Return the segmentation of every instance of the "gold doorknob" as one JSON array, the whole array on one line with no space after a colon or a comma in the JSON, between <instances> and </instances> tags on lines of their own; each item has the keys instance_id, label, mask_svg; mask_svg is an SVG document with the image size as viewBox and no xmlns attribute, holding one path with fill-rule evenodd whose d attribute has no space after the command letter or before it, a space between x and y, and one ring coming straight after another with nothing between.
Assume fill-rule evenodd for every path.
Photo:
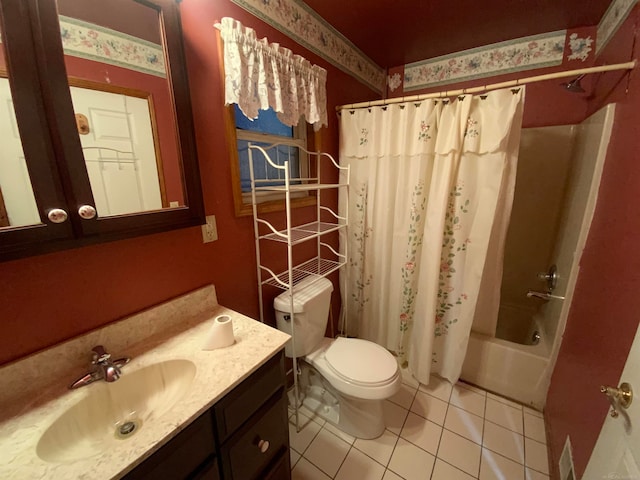
<instances>
[{"instance_id":1,"label":"gold doorknob","mask_svg":"<svg viewBox=\"0 0 640 480\"><path fill-rule=\"evenodd\" d=\"M608 397L613 410L610 413L611 417L615 418L619 416L618 409L618 405L626 409L630 406L633 398L633 392L630 384L626 382L622 382L619 387L601 386L599 391Z\"/></svg>"}]
</instances>

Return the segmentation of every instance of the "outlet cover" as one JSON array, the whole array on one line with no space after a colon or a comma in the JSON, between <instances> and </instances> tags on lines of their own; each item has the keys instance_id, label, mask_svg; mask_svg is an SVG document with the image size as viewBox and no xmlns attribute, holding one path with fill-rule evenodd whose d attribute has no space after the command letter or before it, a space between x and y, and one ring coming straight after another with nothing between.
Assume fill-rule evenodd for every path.
<instances>
[{"instance_id":1,"label":"outlet cover","mask_svg":"<svg viewBox=\"0 0 640 480\"><path fill-rule=\"evenodd\" d=\"M217 228L216 222L215 215L206 216L206 223L200 227L202 228L203 243L207 243L215 241L218 239Z\"/></svg>"}]
</instances>

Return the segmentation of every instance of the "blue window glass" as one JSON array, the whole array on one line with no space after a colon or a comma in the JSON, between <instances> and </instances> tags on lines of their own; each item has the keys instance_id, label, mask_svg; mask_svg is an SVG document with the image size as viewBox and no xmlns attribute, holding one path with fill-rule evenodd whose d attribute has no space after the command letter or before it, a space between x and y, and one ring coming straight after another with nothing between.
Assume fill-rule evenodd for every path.
<instances>
[{"instance_id":1,"label":"blue window glass","mask_svg":"<svg viewBox=\"0 0 640 480\"><path fill-rule=\"evenodd\" d=\"M251 131L286 137L293 138L293 127L285 125L279 120L275 111L271 107L267 110L259 110L258 117L254 120L248 119L241 111L237 104L234 103L236 128Z\"/></svg>"},{"instance_id":2,"label":"blue window glass","mask_svg":"<svg viewBox=\"0 0 640 480\"><path fill-rule=\"evenodd\" d=\"M294 138L294 128L283 124L278 118L274 110L260 110L257 120L250 120L244 115L238 106L234 104L235 120L237 130L242 130L260 133L271 136L266 142L251 141L252 144L264 147L277 143L281 140L288 141ZM289 161L290 179L301 178L298 148L285 145L280 145L267 151L273 163L283 165L285 161ZM253 154L254 162L254 174L256 179L267 180L276 180L272 182L260 182L257 186L280 185L284 179L283 171L277 169L268 164L262 153L254 150ZM250 192L249 151L248 146L249 140L238 138L237 143L240 171L241 189L243 193ZM293 184L301 182L292 180ZM238 137L242 136L239 131Z\"/></svg>"}]
</instances>

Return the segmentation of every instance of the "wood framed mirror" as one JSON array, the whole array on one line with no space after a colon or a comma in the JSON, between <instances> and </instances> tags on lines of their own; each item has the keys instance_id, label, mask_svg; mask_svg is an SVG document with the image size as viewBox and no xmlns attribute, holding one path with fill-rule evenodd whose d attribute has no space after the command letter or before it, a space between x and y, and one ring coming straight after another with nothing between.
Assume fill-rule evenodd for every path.
<instances>
[{"instance_id":1,"label":"wood framed mirror","mask_svg":"<svg viewBox=\"0 0 640 480\"><path fill-rule=\"evenodd\" d=\"M8 29L2 44L5 54L0 54L0 95L3 69L5 89L15 110L16 121L11 124L18 144L27 145L37 136L43 137L48 149L47 154L24 151L21 193L24 200L17 201L3 190L8 225L0 226L0 260L201 224L204 214L178 5L174 0L25 0L18 9L10 0L0 0L1 26ZM15 203L25 204L30 200L30 217L19 221L13 212ZM37 131L27 126L35 110L44 129ZM0 189L16 181L0 168ZM9 26L18 21L33 35L20 35ZM36 105L28 109L24 99L27 94L36 98ZM42 183L52 182L55 195L42 190ZM49 172L42 172L43 155L51 167ZM52 240L50 231L65 231ZM19 55L26 50L33 52L31 56ZM4 122L0 111L0 130ZM17 152L6 156L21 157ZM32 82L28 89L25 80Z\"/></svg>"}]
</instances>

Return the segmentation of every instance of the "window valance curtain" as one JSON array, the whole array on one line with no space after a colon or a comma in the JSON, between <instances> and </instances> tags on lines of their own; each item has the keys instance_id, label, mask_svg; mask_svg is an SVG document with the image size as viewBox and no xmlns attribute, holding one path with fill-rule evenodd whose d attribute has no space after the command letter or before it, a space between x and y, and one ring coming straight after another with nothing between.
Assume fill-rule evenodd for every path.
<instances>
[{"instance_id":1,"label":"window valance curtain","mask_svg":"<svg viewBox=\"0 0 640 480\"><path fill-rule=\"evenodd\" d=\"M258 39L254 30L243 25L233 18L225 17L216 27L220 29L221 35L224 42L225 104L236 103L245 115L251 119L257 118L259 109L265 110L272 107L284 124L292 126L297 125L301 115L317 130L327 123L326 96L326 70L310 62L275 43L269 44L266 38Z\"/></svg>"}]
</instances>

